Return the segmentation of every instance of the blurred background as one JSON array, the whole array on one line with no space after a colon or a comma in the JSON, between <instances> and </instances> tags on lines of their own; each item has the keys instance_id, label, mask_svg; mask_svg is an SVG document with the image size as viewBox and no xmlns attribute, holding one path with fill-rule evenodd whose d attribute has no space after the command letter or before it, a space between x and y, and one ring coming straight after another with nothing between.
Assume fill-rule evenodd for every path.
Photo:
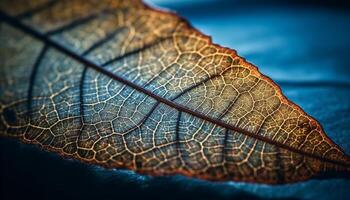
<instances>
[{"instance_id":1,"label":"blurred background","mask_svg":"<svg viewBox=\"0 0 350 200\"><path fill-rule=\"evenodd\" d=\"M281 86L283 93L321 123L327 134L350 155L350 4L345 1L305 0L288 1L268 0L262 1L250 0L147 0L145 1L155 7L171 10L186 18L195 27L207 35L211 35L214 43L237 50L238 54L257 66L262 73L270 77ZM67 161L55 155L44 152L35 147L22 145L14 140L0 138L0 150L1 196L15 198L60 199L127 199L198 199L268 199L272 198L299 199L346 199L350 194L350 181L341 177L324 180L311 180L300 183L280 186L259 185L233 182L215 183L177 176L173 177L153 177L141 176L129 171L107 170L73 161Z\"/></svg>"},{"instance_id":2,"label":"blurred background","mask_svg":"<svg viewBox=\"0 0 350 200\"><path fill-rule=\"evenodd\" d=\"M275 80L283 82L297 81L308 82L315 81L332 82L335 78L338 83L349 82L350 70L348 69L350 62L350 20L349 4L342 1L307 1L243 0L179 0L175 1L169 0L146 0L153 5L172 10L190 21L192 25L213 38L214 43L235 49L242 56L259 67L263 73L268 75Z\"/></svg>"}]
</instances>

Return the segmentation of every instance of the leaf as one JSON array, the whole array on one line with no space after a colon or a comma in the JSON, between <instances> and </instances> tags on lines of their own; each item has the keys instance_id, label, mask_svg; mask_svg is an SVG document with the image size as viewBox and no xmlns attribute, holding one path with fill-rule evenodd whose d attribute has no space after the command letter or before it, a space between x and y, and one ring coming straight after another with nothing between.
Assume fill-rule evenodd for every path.
<instances>
[{"instance_id":1,"label":"leaf","mask_svg":"<svg viewBox=\"0 0 350 200\"><path fill-rule=\"evenodd\" d=\"M153 9L137 1L76 1L31 2L29 6L15 1L2 1L1 24L1 65L0 128L2 135L16 137L27 143L38 144L45 149L61 155L110 168L124 168L151 175L162 175L181 174L209 180L229 180L275 184L301 181L326 172L338 171L348 172L350 168L350 158L326 136L318 122L306 114L282 94L280 88L271 80L260 73L257 68L240 57L232 50L213 44L210 38L197 31L182 19L171 13Z\"/></svg>"}]
</instances>

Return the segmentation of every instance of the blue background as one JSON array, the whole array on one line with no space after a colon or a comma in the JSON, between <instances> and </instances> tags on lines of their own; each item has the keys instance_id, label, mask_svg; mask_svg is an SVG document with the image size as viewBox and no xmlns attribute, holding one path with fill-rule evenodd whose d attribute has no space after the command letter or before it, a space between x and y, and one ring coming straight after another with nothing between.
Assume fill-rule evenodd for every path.
<instances>
[{"instance_id":1,"label":"blue background","mask_svg":"<svg viewBox=\"0 0 350 200\"><path fill-rule=\"evenodd\" d=\"M192 25L206 34L211 35L214 42L237 50L238 54L257 66L262 73L270 77L281 86L284 94L322 124L327 134L350 155L350 18L349 5L341 1L334 2L326 1L254 1L242 1L204 0L200 1L172 0L147 0L154 6L170 9L189 20ZM339 178L323 180L311 180L299 183L275 186L228 182L222 183L215 183L178 176L168 177L156 177L142 176L126 170L108 170L61 158L51 153L43 152L37 147L23 145L14 140L1 138L0 143L0 197L17 198L60 199L64 198L89 199L103 198L116 199L181 199L235 199L239 198L258 199L278 198L295 199L346 199L350 194L350 180Z\"/></svg>"}]
</instances>

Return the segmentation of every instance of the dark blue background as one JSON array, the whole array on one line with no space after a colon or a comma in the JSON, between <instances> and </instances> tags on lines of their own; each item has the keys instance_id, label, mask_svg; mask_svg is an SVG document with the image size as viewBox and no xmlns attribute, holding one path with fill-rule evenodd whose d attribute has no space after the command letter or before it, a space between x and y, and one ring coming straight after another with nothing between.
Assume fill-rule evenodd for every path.
<instances>
[{"instance_id":1,"label":"dark blue background","mask_svg":"<svg viewBox=\"0 0 350 200\"><path fill-rule=\"evenodd\" d=\"M319 120L328 135L350 155L350 18L349 5L342 1L333 2L329 1L241 1L205 0L199 1L177 0L147 0L155 5L173 10L189 20L194 26L206 34L212 36L214 42L237 50L238 54L242 56L259 67L260 71L280 84L285 95L304 109L309 114ZM129 171L113 170L107 170L73 161L63 159L53 154L41 151L38 147L22 145L15 140L0 138L0 177L1 188L0 195L3 199L16 198L60 199L64 198L73 199L127 199L182 199L186 198L211 199L263 198L314 199L344 199L350 195L350 180L342 179L312 180L294 184L275 186L228 182L224 183L216 183L186 178L181 176L169 177L155 177L141 176Z\"/></svg>"}]
</instances>

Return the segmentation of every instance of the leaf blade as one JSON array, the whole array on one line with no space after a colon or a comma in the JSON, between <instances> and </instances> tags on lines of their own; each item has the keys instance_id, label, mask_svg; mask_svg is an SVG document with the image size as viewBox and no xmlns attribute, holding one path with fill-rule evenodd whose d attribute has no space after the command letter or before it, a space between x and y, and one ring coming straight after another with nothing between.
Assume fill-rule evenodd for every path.
<instances>
[{"instance_id":1,"label":"leaf blade","mask_svg":"<svg viewBox=\"0 0 350 200\"><path fill-rule=\"evenodd\" d=\"M316 159L323 161L330 162L339 165L345 165L345 167L348 167L349 161L347 157L341 152L334 153L343 159L343 161L340 161L323 157L316 154L310 153L285 144L270 138L258 134L261 128L264 124L267 117L264 118L260 126L257 126L256 125L257 131L247 130L236 125L232 125L232 120L229 124L223 120L208 115L190 108L188 106L183 106L184 102L180 103L170 100L159 94L152 92L151 93L149 88L141 86L129 80L117 75L112 71L114 62L109 65L102 67L96 64L74 52L64 46L36 31L18 22L19 21L12 20L12 24L16 24L17 27L21 27L31 34L35 36L36 35L40 40L44 41L62 52L70 56L85 65L93 68L99 72L110 77L143 93L157 101L162 103L154 103L152 108L149 113L143 115L147 117L143 119L147 120L148 119L147 115L151 115L156 108L158 110L157 106L160 104L164 107L163 103L164 104L171 108L175 108L180 114L176 115L181 117L180 113L182 112L187 113L185 118L191 118L191 116L194 116L208 122L214 124L214 126L209 125L206 123L198 123L203 125L196 129L206 132L207 131L200 128L203 126L210 127L209 129L216 130L216 136L219 135L219 138L223 138L222 131L215 129L217 129L216 125L232 130L234 130L238 133L235 135L240 135L242 134L250 137L250 139L244 138L243 139L232 134L228 136L232 136L231 141L240 140L245 141L243 142L249 141L254 147L246 150L247 152L254 153L255 147L260 145L263 150L265 147L265 143L267 143L278 147L268 147L273 149L272 153L277 153L274 159L279 160L278 157L280 151L284 152L283 155L288 155L292 153L289 151ZM227 63L223 62L219 62L217 65L220 72L211 76L205 77L201 77L201 81L196 82L202 87L206 87L206 81L212 82L211 78L216 78L218 77L223 78L232 77L236 78L238 75L233 74L240 74L239 76L243 76L248 71L256 76L249 77L252 79L246 82L253 86L248 87L248 93L253 89L255 95L261 92L258 91L267 91L271 90L267 84L271 84L273 89L272 90L279 93L282 102L285 103L285 110L291 109L288 104L290 103L281 93L280 89L269 79L263 76L259 73L255 67L248 63L243 59L239 57L231 50L212 44L210 40L194 30L186 24L181 24L180 33L184 30L196 35L196 37L204 38L210 45L210 49L204 49L203 53L215 49L219 49L220 54L228 54L230 59ZM275 169L271 174L267 174L264 179L258 180L256 176L256 170L254 177L248 177L247 174L240 177L236 180L253 181L273 183L289 181L294 181L292 180L287 180L286 177L278 177L280 172L281 171ZM220 176L223 174L211 174L207 172L203 174L197 173L192 170L187 170L181 169L180 171L176 171L176 169L172 169L168 171L175 170L175 174L176 173L181 173L186 175L193 176L202 177L210 179L215 179L216 176ZM185 52L194 46L190 45L186 43L194 41L189 41L185 38L179 39L183 36L179 35L175 40L175 42L182 41L187 45L179 45L178 47L181 51ZM134 155L133 162L131 166L127 166L127 168L135 169L142 172L142 164L140 170L138 167L142 161L138 162ZM249 94L246 94L243 98L237 95L237 99L243 101L238 105L244 105L244 102L249 102ZM160 171L153 170L151 167L151 171L144 171L147 173L151 173L170 174L174 173L174 171L169 173L170 172L163 171L162 173L162 169L157 169ZM186 61L184 62L191 61L194 55L183 53L181 58ZM222 112L219 117L221 118L225 116L231 109L229 105L223 115ZM93 72L87 72L90 73L90 77L98 77L99 75ZM89 153L82 150L81 154L83 159ZM198 88L195 87L191 89L188 87L184 94ZM293 108L303 114L306 114L298 107ZM192 158L192 160L201 160L206 157L204 155L200 158ZM295 128L303 128L302 126L306 126L308 125L298 124ZM123 56L115 61L117 62L126 59ZM230 76L222 75L228 71L224 71L227 70L231 73ZM180 127L188 127L192 124L181 122L188 125L183 125ZM138 53L142 53L146 49L141 48L141 51L135 51ZM251 171L250 167L246 167L241 169ZM207 137L211 137L212 132L207 132ZM230 80L229 78L228 83L235 83L235 80ZM333 147L337 151L340 149L333 145L332 149ZM309 161L310 163L314 162L317 166L317 161ZM226 179L233 176L231 174L225 174L229 176ZM321 128L316 124L316 130ZM325 137L324 140L330 142L330 140ZM257 84L261 88L254 88ZM189 131L183 130L182 133L190 132ZM255 151L255 155L252 157L257 157L258 155ZM214 151L209 154L215 154L216 149ZM214 89L217 84L212 84ZM311 123L316 123L316 122L311 119ZM235 100L232 104L232 106L235 106ZM266 109L266 106L262 106L263 109ZM300 178L305 179L306 175ZM213 60L217 59L214 56L212 59ZM261 86L261 82L266 83ZM235 147L231 146L231 151ZM278 166L279 161L275 161ZM318 163L319 165L318 167L322 165L322 163ZM240 90L245 87L239 87ZM268 177L272 174L274 174L272 177ZM143 123L142 119L138 120ZM220 82L220 80L216 80L216 82ZM261 99L265 99L268 97L264 97ZM249 124L249 121L245 123L245 124ZM126 158L125 162L129 162ZM308 176L310 176L310 172L308 172ZM168 67L163 70L168 70ZM196 104L200 101L195 101ZM208 167L212 164L207 164ZM174 66L178 69L180 67ZM196 57L193 59L198 60ZM129 91L133 94L132 90ZM159 11L153 11L156 13ZM11 22L11 19L7 20ZM232 63L236 61L238 63ZM279 106L276 103L275 106ZM191 114L188 117L187 114ZM226 142L225 138L223 142ZM199 144L193 144L195 146ZM237 162L233 160L233 163ZM105 166L109 166L106 163ZM235 164L231 165L235 167ZM317 130L319 131L324 132L321 130ZM240 122L238 120L238 125ZM180 122L176 122L176 123L182 123ZM192 154L190 152L188 155ZM248 155L247 159L250 157ZM122 166L125 164L123 162ZM232 113L229 114L232 116ZM237 65L238 67L234 67ZM294 106L294 104L290 104ZM329 166L332 168L333 166ZM233 69L229 68L232 67ZM254 79L255 81L251 80ZM334 145L333 143L330 144Z\"/></svg>"}]
</instances>

